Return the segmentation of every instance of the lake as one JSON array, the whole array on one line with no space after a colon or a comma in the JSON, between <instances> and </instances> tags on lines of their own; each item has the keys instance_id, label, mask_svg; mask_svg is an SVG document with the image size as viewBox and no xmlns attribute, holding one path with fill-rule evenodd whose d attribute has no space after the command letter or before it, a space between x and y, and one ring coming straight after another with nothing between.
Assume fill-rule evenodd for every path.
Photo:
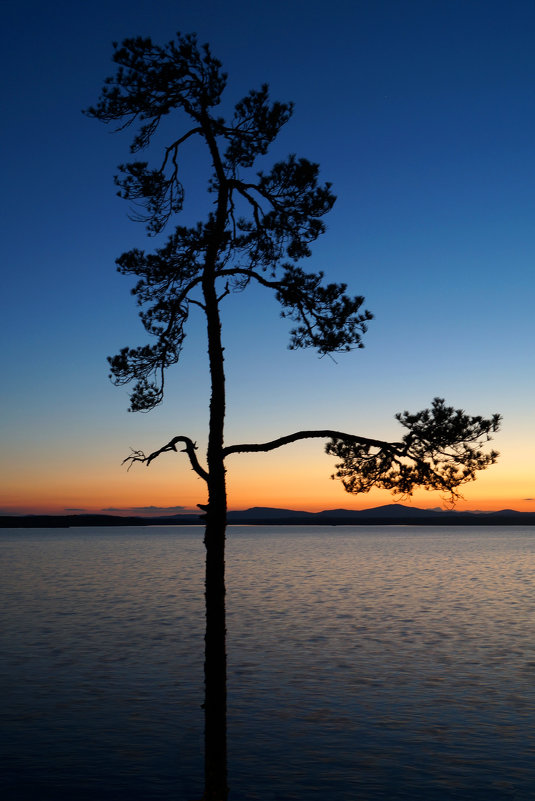
<instances>
[{"instance_id":1,"label":"lake","mask_svg":"<svg viewBox=\"0 0 535 801\"><path fill-rule=\"evenodd\" d=\"M421 801L535 799L535 529L528 527L229 527L227 577L230 801ZM202 791L204 599L204 552L201 527L0 530L0 655L2 772L0 794L4 801L183 801L199 797Z\"/></svg>"}]
</instances>

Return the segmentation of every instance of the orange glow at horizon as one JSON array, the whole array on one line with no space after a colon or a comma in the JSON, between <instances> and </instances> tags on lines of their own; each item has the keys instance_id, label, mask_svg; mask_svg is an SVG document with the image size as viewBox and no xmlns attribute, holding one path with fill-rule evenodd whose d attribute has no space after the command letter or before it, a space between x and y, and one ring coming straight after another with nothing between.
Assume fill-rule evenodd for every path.
<instances>
[{"instance_id":1,"label":"orange glow at horizon","mask_svg":"<svg viewBox=\"0 0 535 801\"><path fill-rule=\"evenodd\" d=\"M204 483L189 467L187 460L178 461L168 454L149 466L135 465L129 472L111 459L104 464L93 461L75 469L59 464L47 471L26 464L24 469L15 470L5 479L0 496L0 508L2 514L46 513L61 514L78 512L132 514L145 507L167 508L181 506L186 511L197 509L197 503L206 503L206 489ZM286 451L232 456L227 463L229 509L245 509L256 505L308 511L342 508L358 510L393 503L401 503L425 508L448 507L447 502L436 492L417 491L411 498L396 497L384 490L374 490L367 494L353 495L347 494L339 481L329 479L335 462L321 452L316 443L303 443ZM520 511L535 511L535 487L526 465L520 464L511 454L483 473L475 482L465 485L462 489L463 498L454 506L458 510L497 510L511 508Z\"/></svg>"}]
</instances>

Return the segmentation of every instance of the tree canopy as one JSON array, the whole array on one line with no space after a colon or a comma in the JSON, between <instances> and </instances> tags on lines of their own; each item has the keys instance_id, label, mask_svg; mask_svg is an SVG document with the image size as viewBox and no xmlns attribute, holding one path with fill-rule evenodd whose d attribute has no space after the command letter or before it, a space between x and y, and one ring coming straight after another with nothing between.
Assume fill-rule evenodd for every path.
<instances>
[{"instance_id":1,"label":"tree canopy","mask_svg":"<svg viewBox=\"0 0 535 801\"><path fill-rule=\"evenodd\" d=\"M372 315L362 308L363 297L346 295L347 284L323 283L323 272L306 272L296 263L311 254L310 245L326 229L322 218L336 201L329 183L320 183L318 165L292 154L267 171L251 169L258 157L264 156L283 125L290 119L294 105L270 100L267 84L250 92L235 105L232 118L227 121L212 111L220 102L227 78L207 45L199 48L194 35L178 36L177 40L160 47L145 38L128 39L115 48L116 75L106 80L99 103L85 113L102 121L119 123L118 130L137 125L130 149L133 155L149 146L165 116L182 111L181 125L190 122L185 131L164 148L160 164L154 168L139 160L120 165L116 181L119 195L135 205L135 217L145 222L149 236L160 234L172 217L182 210L184 195L179 168L181 148L193 137L200 137L206 144L211 165L208 190L214 197L214 208L203 221L189 227L177 226L162 247L149 254L139 249L129 250L117 259L118 271L139 278L133 290L145 330L157 341L138 347L126 347L110 360L112 378L118 385L135 381L131 399L131 411L148 411L163 399L166 368L178 361L185 339L185 327L192 304L207 310L199 291L209 263L212 282L219 287L218 302L229 292L242 291L253 281L273 291L282 307L281 314L295 323L290 333L290 348L314 346L321 355L363 346L361 338Z\"/></svg>"}]
</instances>

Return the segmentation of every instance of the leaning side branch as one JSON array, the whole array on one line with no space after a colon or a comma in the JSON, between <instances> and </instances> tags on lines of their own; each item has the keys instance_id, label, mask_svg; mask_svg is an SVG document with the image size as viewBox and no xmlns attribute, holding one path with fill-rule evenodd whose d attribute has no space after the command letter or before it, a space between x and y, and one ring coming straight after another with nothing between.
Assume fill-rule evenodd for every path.
<instances>
[{"instance_id":1,"label":"leaning side branch","mask_svg":"<svg viewBox=\"0 0 535 801\"><path fill-rule=\"evenodd\" d=\"M477 471L482 470L496 462L498 454L495 450L484 451L485 444L492 439L491 434L499 430L501 418L497 413L489 418L468 415L462 410L447 406L442 398L434 398L431 408L412 414L406 411L396 415L396 419L409 431L400 441L389 442L330 429L303 430L262 443L243 443L224 447L223 458L233 454L267 452L304 439L329 439L325 452L338 458L333 477L341 480L346 491L353 494L369 492L373 487L390 490L395 494L410 495L418 488L443 492L453 504L460 496L459 487L475 479ZM148 465L162 453L177 450L177 443L183 443L194 471L207 482L209 473L200 466L196 454L196 445L188 437L178 436L165 445L147 456L138 450L126 459L131 464L137 461Z\"/></svg>"},{"instance_id":2,"label":"leaning side branch","mask_svg":"<svg viewBox=\"0 0 535 801\"><path fill-rule=\"evenodd\" d=\"M189 437L183 436L176 436L168 443L157 450L146 456L142 450L133 450L132 454L123 460L123 464L129 463L128 470L136 462L144 463L147 466L162 453L171 451L178 452L177 443L183 443L184 447L181 451L187 453L192 469L202 478L207 482L209 477L208 473L200 464L196 455L197 445Z\"/></svg>"}]
</instances>

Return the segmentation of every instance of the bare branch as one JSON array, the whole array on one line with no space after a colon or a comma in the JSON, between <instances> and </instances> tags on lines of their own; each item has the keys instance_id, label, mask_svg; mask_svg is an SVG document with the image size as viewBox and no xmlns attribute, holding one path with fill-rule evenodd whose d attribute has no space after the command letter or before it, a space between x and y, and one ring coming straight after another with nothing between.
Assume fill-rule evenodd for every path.
<instances>
[{"instance_id":1,"label":"bare branch","mask_svg":"<svg viewBox=\"0 0 535 801\"><path fill-rule=\"evenodd\" d=\"M385 441L373 439L328 429L321 430L308 430L296 432L265 443L241 444L230 446L223 449L223 456L225 457L233 453L258 452L267 452L303 439L320 438L338 440L357 444L366 447L373 447L388 451L393 455L401 456L405 453L402 444L397 442L391 443Z\"/></svg>"},{"instance_id":2,"label":"bare branch","mask_svg":"<svg viewBox=\"0 0 535 801\"><path fill-rule=\"evenodd\" d=\"M204 311L206 311L206 306L201 302L200 301L189 298L188 301L190 303L197 306L203 310Z\"/></svg>"},{"instance_id":3,"label":"bare branch","mask_svg":"<svg viewBox=\"0 0 535 801\"><path fill-rule=\"evenodd\" d=\"M180 452L187 453L193 470L202 478L207 482L209 477L208 473L200 464L197 458L196 452L197 446L189 437L183 436L176 436L168 443L159 449L146 456L143 451L132 449L132 455L123 460L123 464L129 463L128 470L134 462L139 462L143 463L147 466L160 455L165 452L172 451L177 452L177 443L183 443L185 447Z\"/></svg>"},{"instance_id":4,"label":"bare branch","mask_svg":"<svg viewBox=\"0 0 535 801\"><path fill-rule=\"evenodd\" d=\"M218 271L217 277L228 277L243 276L249 279L253 278L264 286L275 290L279 290L281 286L281 281L270 281L254 270L253 269L241 268L237 267L232 269Z\"/></svg>"},{"instance_id":5,"label":"bare branch","mask_svg":"<svg viewBox=\"0 0 535 801\"><path fill-rule=\"evenodd\" d=\"M225 288L222 294L217 297L217 302L220 303L224 298L230 294L229 284L227 280L227 282Z\"/></svg>"},{"instance_id":6,"label":"bare branch","mask_svg":"<svg viewBox=\"0 0 535 801\"><path fill-rule=\"evenodd\" d=\"M170 145L165 148L165 156L160 171L163 172L171 153L173 153L172 160L175 168L173 172L176 175L177 167L176 160L179 146L185 142L189 138L196 133L202 134L202 128L197 127L192 129L185 134Z\"/></svg>"}]
</instances>

